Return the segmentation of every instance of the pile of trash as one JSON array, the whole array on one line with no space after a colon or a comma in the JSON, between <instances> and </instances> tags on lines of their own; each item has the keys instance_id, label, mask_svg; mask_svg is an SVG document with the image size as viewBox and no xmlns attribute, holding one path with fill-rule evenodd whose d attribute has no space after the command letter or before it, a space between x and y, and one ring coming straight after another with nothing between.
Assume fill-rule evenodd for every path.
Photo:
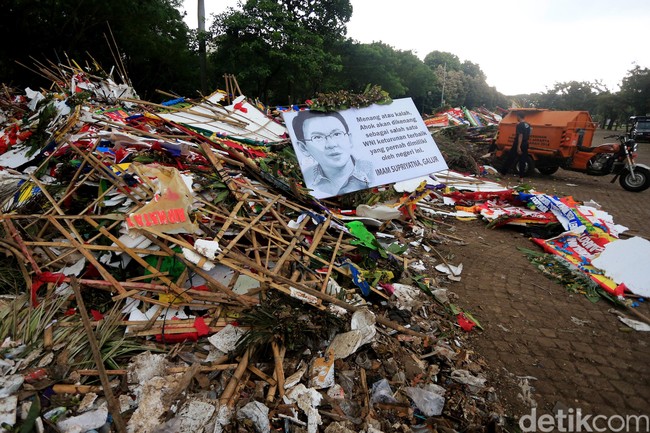
<instances>
[{"instance_id":1,"label":"pile of trash","mask_svg":"<svg viewBox=\"0 0 650 433\"><path fill-rule=\"evenodd\" d=\"M484 107L480 107L473 110L463 107L451 108L445 111L437 113L424 119L425 125L430 128L437 128L451 126L456 126L465 125L471 127L482 127L498 125L502 118L502 114L497 113L489 110Z\"/></svg>"},{"instance_id":2,"label":"pile of trash","mask_svg":"<svg viewBox=\"0 0 650 433\"><path fill-rule=\"evenodd\" d=\"M224 432L248 431L331 432L487 431L504 419L496 391L486 381L484 361L465 346L465 334L481 324L470 312L460 309L450 288L461 276L463 264L454 264L437 249L442 244L463 244L435 209L445 207L443 192L452 177L432 177L430 182L406 182L351 195L357 203L350 209L350 198L317 201L303 188L283 125L243 97L219 92L197 102L176 96L161 104L140 100L129 86L70 67L53 70L57 91L17 91L5 88L0 99L0 205L2 209L2 251L7 258L2 268L0 312L0 424L7 430L35 431Z\"/></svg>"}]
</instances>

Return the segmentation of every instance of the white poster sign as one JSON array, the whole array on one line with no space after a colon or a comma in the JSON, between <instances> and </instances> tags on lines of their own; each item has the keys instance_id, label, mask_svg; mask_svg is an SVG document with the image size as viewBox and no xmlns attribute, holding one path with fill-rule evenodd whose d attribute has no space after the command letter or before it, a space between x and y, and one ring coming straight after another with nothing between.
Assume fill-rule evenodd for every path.
<instances>
[{"instance_id":1,"label":"white poster sign","mask_svg":"<svg viewBox=\"0 0 650 433\"><path fill-rule=\"evenodd\" d=\"M396 99L390 104L325 113L312 111L286 112L283 116L304 177L306 187L312 190L312 195L317 198L326 198L372 187L415 178L448 169L447 165L411 99Z\"/></svg>"}]
</instances>

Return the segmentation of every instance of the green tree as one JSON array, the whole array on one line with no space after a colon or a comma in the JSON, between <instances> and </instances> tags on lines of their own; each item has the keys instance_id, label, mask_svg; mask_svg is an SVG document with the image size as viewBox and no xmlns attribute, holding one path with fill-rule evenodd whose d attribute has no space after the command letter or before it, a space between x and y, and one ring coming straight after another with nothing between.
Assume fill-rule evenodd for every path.
<instances>
[{"instance_id":1,"label":"green tree","mask_svg":"<svg viewBox=\"0 0 650 433\"><path fill-rule=\"evenodd\" d=\"M429 53L425 56L424 61L425 64L435 71L440 65L448 71L461 71L461 63L459 58L455 55L451 53L447 52L437 51L437 50Z\"/></svg>"},{"instance_id":2,"label":"green tree","mask_svg":"<svg viewBox=\"0 0 650 433\"><path fill-rule=\"evenodd\" d=\"M235 74L240 80L240 86L247 95L260 97L266 102L272 100L290 103L301 102L324 88L329 76L342 68L340 56L332 55L331 48L344 38L346 24L351 16L352 8L348 0L317 1L313 0L248 0L238 9L233 8L218 16L212 28L214 36L213 43L215 48L212 59L219 72Z\"/></svg>"},{"instance_id":3,"label":"green tree","mask_svg":"<svg viewBox=\"0 0 650 433\"><path fill-rule=\"evenodd\" d=\"M46 81L38 81L39 78L14 62L18 61L30 67L34 64L33 58L41 62L67 65L74 60L83 66L91 55L106 71L117 65L107 41L113 35L121 54L121 59L125 66L136 90L143 96L152 96L156 88L183 92L195 89L198 78L198 61L195 53L189 50L188 30L178 9L181 0L84 0L0 0L0 7L3 12L3 24L0 28L0 81L19 86L47 85Z\"/></svg>"},{"instance_id":4,"label":"green tree","mask_svg":"<svg viewBox=\"0 0 650 433\"><path fill-rule=\"evenodd\" d=\"M407 96L412 97L417 107L424 111L431 111L436 105L432 98L433 92L437 87L437 78L434 72L414 54L410 51L397 51L398 61L398 73L407 91L402 95L395 95L398 97L403 97Z\"/></svg>"},{"instance_id":5,"label":"green tree","mask_svg":"<svg viewBox=\"0 0 650 433\"><path fill-rule=\"evenodd\" d=\"M486 81L486 76L478 64L468 61L461 62L457 56L451 53L438 51L433 51L425 56L424 63L432 69L436 76L437 82L432 93L432 100L436 101L433 105L463 106L470 107L486 106L491 108L509 105L507 99L493 87L489 86Z\"/></svg>"},{"instance_id":6,"label":"green tree","mask_svg":"<svg viewBox=\"0 0 650 433\"><path fill-rule=\"evenodd\" d=\"M615 94L608 91L600 93L597 97L596 108L596 112L598 115L598 121L601 128L611 129L616 125L624 123L629 114L629 110L623 98L617 93Z\"/></svg>"},{"instance_id":7,"label":"green tree","mask_svg":"<svg viewBox=\"0 0 650 433\"><path fill-rule=\"evenodd\" d=\"M620 94L624 101L629 107L630 115L641 115L650 114L650 69L646 68L642 68L636 65L632 70L628 71L628 75L623 78L620 91Z\"/></svg>"},{"instance_id":8,"label":"green tree","mask_svg":"<svg viewBox=\"0 0 650 433\"><path fill-rule=\"evenodd\" d=\"M557 110L576 110L595 111L597 104L597 96L601 91L600 85L589 82L569 81L571 82L556 83L553 88L540 95L538 99L539 108L547 108Z\"/></svg>"},{"instance_id":9,"label":"green tree","mask_svg":"<svg viewBox=\"0 0 650 433\"><path fill-rule=\"evenodd\" d=\"M406 94L407 89L399 73L399 59L396 51L387 44L380 42L365 44L359 43L348 39L341 47L340 55L342 59L343 67L336 76L335 83L342 87L355 92L362 92L368 84L380 86L393 97Z\"/></svg>"},{"instance_id":10,"label":"green tree","mask_svg":"<svg viewBox=\"0 0 650 433\"><path fill-rule=\"evenodd\" d=\"M430 111L433 105L430 93L437 87L435 74L414 54L410 51L396 50L392 47L382 42L376 42L369 44L362 44L348 39L341 47L340 55L343 60L343 68L336 76L335 84L356 92L363 91L367 85L379 85L394 98L411 97L419 109L425 109Z\"/></svg>"},{"instance_id":11,"label":"green tree","mask_svg":"<svg viewBox=\"0 0 650 433\"><path fill-rule=\"evenodd\" d=\"M464 61L461 66L460 70L467 76L473 78L484 81L486 80L486 76L484 72L483 72L478 64L468 61Z\"/></svg>"}]
</instances>

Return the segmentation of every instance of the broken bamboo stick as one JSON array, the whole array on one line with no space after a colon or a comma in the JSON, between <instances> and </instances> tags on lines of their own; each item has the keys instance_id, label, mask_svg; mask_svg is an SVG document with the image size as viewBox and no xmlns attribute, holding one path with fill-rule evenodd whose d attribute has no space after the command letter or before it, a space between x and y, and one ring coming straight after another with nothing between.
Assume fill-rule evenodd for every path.
<instances>
[{"instance_id":1,"label":"broken bamboo stick","mask_svg":"<svg viewBox=\"0 0 650 433\"><path fill-rule=\"evenodd\" d=\"M88 341L92 351L93 357L99 373L100 380L104 389L104 394L107 401L109 410L113 418L118 433L126 433L126 426L122 417L121 418L120 404L114 396L110 386L110 382L106 373L101 353L92 328L89 323L90 321L80 290L78 282L74 276L71 282L71 286L75 295Z\"/></svg>"},{"instance_id":2,"label":"broken bamboo stick","mask_svg":"<svg viewBox=\"0 0 650 433\"><path fill-rule=\"evenodd\" d=\"M252 353L252 347L249 347L242 356L240 361L231 378L223 392L220 398L220 404L227 405L231 399L238 385L242 378L242 376L246 370Z\"/></svg>"},{"instance_id":3,"label":"broken bamboo stick","mask_svg":"<svg viewBox=\"0 0 650 433\"><path fill-rule=\"evenodd\" d=\"M279 345L276 339L271 342L271 343L275 364L275 379L277 382L278 394L281 399L285 394L284 389L285 380L283 363L284 359L281 353Z\"/></svg>"}]
</instances>

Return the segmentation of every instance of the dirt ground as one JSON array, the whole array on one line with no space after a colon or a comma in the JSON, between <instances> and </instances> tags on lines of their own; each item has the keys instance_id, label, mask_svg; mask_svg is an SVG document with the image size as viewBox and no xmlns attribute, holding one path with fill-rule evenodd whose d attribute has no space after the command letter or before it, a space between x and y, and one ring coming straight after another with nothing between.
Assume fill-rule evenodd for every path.
<instances>
[{"instance_id":1,"label":"dirt ground","mask_svg":"<svg viewBox=\"0 0 650 433\"><path fill-rule=\"evenodd\" d=\"M492 383L499 393L507 414L516 419L531 412L531 406L537 405L537 413L552 413L554 407L581 409L583 414L624 415L650 415L650 380L647 373L647 364L650 357L650 333L633 331L620 322L612 311L614 305L605 299L593 304L583 295L570 293L565 287L544 276L541 271L534 267L518 247L542 251L520 231L504 228L488 230L484 221L454 222L456 235L464 239L467 245L450 247L448 252L454 255L452 262L464 264L462 280L449 288L459 295L458 304L473 313L484 327L484 331L473 332L469 340L475 351L484 356L491 369ZM596 177L561 170L551 176L536 175L526 180L535 190L561 196L570 195L579 201L595 200L614 218L614 222L627 226L629 230L624 237L640 236L650 240L650 190L640 193L627 192L616 183L610 183L612 176ZM650 143L640 143L638 162L650 165ZM639 304L635 311L650 317L650 301ZM608 131L598 131L593 143L603 143ZM507 177L500 182L514 185L517 177ZM532 393L526 394L526 380L532 387ZM632 318L639 318L624 309L620 311Z\"/></svg>"}]
</instances>

